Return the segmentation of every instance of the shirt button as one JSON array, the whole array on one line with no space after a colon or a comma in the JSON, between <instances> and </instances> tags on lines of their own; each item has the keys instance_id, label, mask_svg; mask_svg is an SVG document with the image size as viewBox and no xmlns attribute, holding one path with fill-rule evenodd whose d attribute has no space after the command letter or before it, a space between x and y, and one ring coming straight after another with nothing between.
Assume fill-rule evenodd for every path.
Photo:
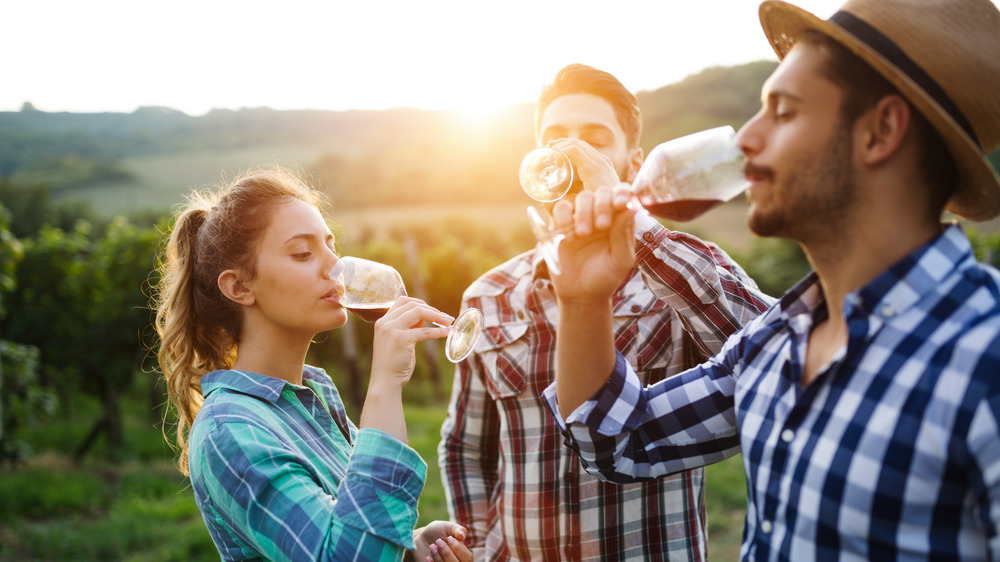
<instances>
[{"instance_id":1,"label":"shirt button","mask_svg":"<svg viewBox=\"0 0 1000 562\"><path fill-rule=\"evenodd\" d=\"M884 317L890 318L896 314L894 307L890 304L887 304L882 307L881 312Z\"/></svg>"},{"instance_id":2,"label":"shirt button","mask_svg":"<svg viewBox=\"0 0 1000 562\"><path fill-rule=\"evenodd\" d=\"M526 316L525 313L523 311L519 311L517 312L517 316L520 320L524 321Z\"/></svg>"},{"instance_id":3,"label":"shirt button","mask_svg":"<svg viewBox=\"0 0 1000 562\"><path fill-rule=\"evenodd\" d=\"M539 279L535 281L534 285L536 290L540 290L544 288L545 287L545 283L546 282L541 279Z\"/></svg>"},{"instance_id":4,"label":"shirt button","mask_svg":"<svg viewBox=\"0 0 1000 562\"><path fill-rule=\"evenodd\" d=\"M636 304L631 306L631 312L636 313L638 313L641 309L640 305L639 305Z\"/></svg>"},{"instance_id":5,"label":"shirt button","mask_svg":"<svg viewBox=\"0 0 1000 562\"><path fill-rule=\"evenodd\" d=\"M770 534L773 530L773 526L771 522L767 520L762 521L762 522L760 527L762 532L766 534Z\"/></svg>"},{"instance_id":6,"label":"shirt button","mask_svg":"<svg viewBox=\"0 0 1000 562\"><path fill-rule=\"evenodd\" d=\"M653 233L647 231L643 233L642 237L645 242L650 243L654 240L654 236Z\"/></svg>"},{"instance_id":7,"label":"shirt button","mask_svg":"<svg viewBox=\"0 0 1000 562\"><path fill-rule=\"evenodd\" d=\"M785 429L781 434L781 438L784 442L789 443L794 439L795 435L794 431L790 429Z\"/></svg>"}]
</instances>

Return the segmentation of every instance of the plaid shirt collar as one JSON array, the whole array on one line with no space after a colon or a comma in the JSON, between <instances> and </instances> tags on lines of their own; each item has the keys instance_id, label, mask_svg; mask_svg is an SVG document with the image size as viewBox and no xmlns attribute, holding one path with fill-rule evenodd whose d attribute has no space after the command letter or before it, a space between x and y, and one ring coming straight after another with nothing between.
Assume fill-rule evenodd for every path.
<instances>
[{"instance_id":1,"label":"plaid shirt collar","mask_svg":"<svg viewBox=\"0 0 1000 562\"><path fill-rule=\"evenodd\" d=\"M950 225L938 236L909 254L865 285L847 295L843 306L845 317L861 314L873 316L885 321L904 313L934 291L940 283L958 269L967 267L976 260L971 245L959 225ZM779 307L782 320L789 325L799 324L808 319L805 323L806 334L811 326L827 316L826 303L816 272L812 272L780 298Z\"/></svg>"},{"instance_id":2,"label":"plaid shirt collar","mask_svg":"<svg viewBox=\"0 0 1000 562\"><path fill-rule=\"evenodd\" d=\"M536 248L530 252L530 260L525 260L521 266L510 272L508 277L488 285L494 292L483 285L478 288L487 290L468 295L473 297L488 296L496 296L513 287L517 279L521 278L525 273L523 268L530 264L532 280L550 278L549 268L545 262L542 253ZM670 234L669 230L651 216L645 213L638 213L636 217L634 236L637 246L640 250L651 243L657 244ZM715 292L711 288L712 278L685 276L685 280L695 294L704 294L708 292ZM712 263L712 269L716 264Z\"/></svg>"},{"instance_id":3,"label":"plaid shirt collar","mask_svg":"<svg viewBox=\"0 0 1000 562\"><path fill-rule=\"evenodd\" d=\"M296 389L304 388L277 378L264 375L253 372L227 369L210 372L204 375L201 379L202 395L207 398L211 394L221 389L227 389L261 399L276 405L286 386ZM307 380L329 384L329 378L320 376L313 372L311 367L305 366L303 373L303 382Z\"/></svg>"}]
</instances>

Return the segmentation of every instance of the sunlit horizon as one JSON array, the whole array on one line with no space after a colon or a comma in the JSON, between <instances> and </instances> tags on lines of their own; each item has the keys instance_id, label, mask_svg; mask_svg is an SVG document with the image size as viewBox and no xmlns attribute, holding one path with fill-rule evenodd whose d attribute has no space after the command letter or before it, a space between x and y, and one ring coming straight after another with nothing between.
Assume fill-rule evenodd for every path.
<instances>
[{"instance_id":1,"label":"sunlit horizon","mask_svg":"<svg viewBox=\"0 0 1000 562\"><path fill-rule=\"evenodd\" d=\"M599 0L555 1L509 0L488 5L452 0L413 3L400 0L379 3L291 0L281 3L179 0L168 5L109 0L80 3L67 0L35 0L0 5L0 18L6 25L0 40L1 111L19 111L26 102L44 112L130 113L141 107L166 107L197 117L215 109L270 108L276 110L383 110L402 107L458 111L472 119L484 117L499 108L534 101L540 88L564 65L578 61L613 73L633 92L656 90L713 66L729 66L760 60L777 60L759 25L756 0L705 0L683 4L658 0L621 0L613 4ZM843 0L802 0L795 3L825 19L841 5Z\"/></svg>"}]
</instances>

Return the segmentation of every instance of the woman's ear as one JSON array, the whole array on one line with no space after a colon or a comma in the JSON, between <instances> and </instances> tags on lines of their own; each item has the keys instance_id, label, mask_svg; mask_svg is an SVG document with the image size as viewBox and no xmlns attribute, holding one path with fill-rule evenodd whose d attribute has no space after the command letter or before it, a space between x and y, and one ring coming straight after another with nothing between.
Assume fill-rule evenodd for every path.
<instances>
[{"instance_id":1,"label":"woman's ear","mask_svg":"<svg viewBox=\"0 0 1000 562\"><path fill-rule=\"evenodd\" d=\"M240 277L238 270L228 269L219 274L218 280L218 286L223 295L232 301L242 305L249 306L255 303L255 298L253 293Z\"/></svg>"}]
</instances>

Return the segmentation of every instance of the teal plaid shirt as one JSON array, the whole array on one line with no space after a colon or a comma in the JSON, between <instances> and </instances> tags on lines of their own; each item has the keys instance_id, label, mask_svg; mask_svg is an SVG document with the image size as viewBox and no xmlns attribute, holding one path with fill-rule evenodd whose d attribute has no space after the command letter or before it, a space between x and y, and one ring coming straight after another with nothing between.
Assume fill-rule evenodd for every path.
<instances>
[{"instance_id":1,"label":"teal plaid shirt","mask_svg":"<svg viewBox=\"0 0 1000 562\"><path fill-rule=\"evenodd\" d=\"M201 383L205 401L190 431L189 464L195 498L213 540L223 560L400 560L405 548L413 548L412 532L417 518L417 501L426 477L426 465L416 452L386 433L371 429L358 430L347 417L338 392L326 372L306 365L300 387L275 378L236 370L215 371L202 377Z\"/></svg>"}]
</instances>

